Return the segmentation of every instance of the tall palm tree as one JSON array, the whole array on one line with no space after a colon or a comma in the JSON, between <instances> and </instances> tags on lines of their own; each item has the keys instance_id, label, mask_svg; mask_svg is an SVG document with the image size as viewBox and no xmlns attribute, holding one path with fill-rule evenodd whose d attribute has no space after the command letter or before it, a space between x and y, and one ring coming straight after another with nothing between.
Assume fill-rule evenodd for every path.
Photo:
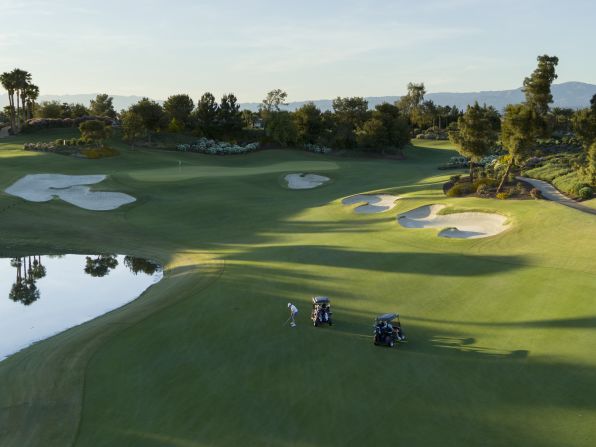
<instances>
[{"instance_id":1,"label":"tall palm tree","mask_svg":"<svg viewBox=\"0 0 596 447\"><path fill-rule=\"evenodd\" d=\"M35 102L39 96L39 87L31 83L29 83L23 91L23 101L25 109L25 114L24 112L25 120L33 118L33 109Z\"/></svg>"},{"instance_id":2,"label":"tall palm tree","mask_svg":"<svg viewBox=\"0 0 596 447\"><path fill-rule=\"evenodd\" d=\"M15 131L15 114L14 99L14 95L16 88L15 78L12 72L5 72L0 75L0 83L7 92L8 97L9 101L9 114L11 127L14 133Z\"/></svg>"},{"instance_id":3,"label":"tall palm tree","mask_svg":"<svg viewBox=\"0 0 596 447\"><path fill-rule=\"evenodd\" d=\"M31 80L31 74L27 71L15 68L11 73L14 78L14 84L17 96L16 109L17 123L17 127L19 131L23 120L22 112L25 110L24 103L22 100L23 92L27 87Z\"/></svg>"}]
</instances>

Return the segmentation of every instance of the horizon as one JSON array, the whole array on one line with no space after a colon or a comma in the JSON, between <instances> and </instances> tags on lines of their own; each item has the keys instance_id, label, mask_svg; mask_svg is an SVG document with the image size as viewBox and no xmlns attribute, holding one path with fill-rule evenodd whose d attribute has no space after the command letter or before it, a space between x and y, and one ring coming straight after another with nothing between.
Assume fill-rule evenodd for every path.
<instances>
[{"instance_id":1,"label":"horizon","mask_svg":"<svg viewBox=\"0 0 596 447\"><path fill-rule=\"evenodd\" d=\"M589 19L596 13L596 6L585 0L574 0L563 9L540 9L541 15L534 14L541 3L535 0L522 3L507 0L497 5L479 5L470 0L428 1L415 5L400 1L389 4L379 4L371 0L342 2L332 1L322 5L310 0L281 8L271 0L260 0L249 4L228 0L222 3L180 1L172 5L160 0L120 3L108 0L100 6L65 0L50 3L42 1L13 2L0 0L0 7L5 18L0 35L0 72L18 67L31 72L43 95L89 94L106 92L116 96L145 96L162 100L175 93L186 93L195 99L208 90L218 97L231 91L244 103L259 102L270 89L279 88L287 91L289 102L350 96L401 96L408 82L424 82L428 93L460 93L517 89L535 67L536 57L542 53L559 56L558 83L575 82L596 83L596 65L575 42L592 42L596 36ZM503 34L504 25L513 32ZM555 26L558 33L545 32ZM524 29L523 39L518 31Z\"/></svg>"}]
</instances>

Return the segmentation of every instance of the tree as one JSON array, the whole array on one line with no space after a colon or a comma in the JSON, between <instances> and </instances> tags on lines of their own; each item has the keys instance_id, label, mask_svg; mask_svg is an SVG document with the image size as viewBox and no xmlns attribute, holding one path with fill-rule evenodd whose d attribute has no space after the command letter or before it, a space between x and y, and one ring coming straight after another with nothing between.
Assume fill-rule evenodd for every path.
<instances>
[{"instance_id":1,"label":"tree","mask_svg":"<svg viewBox=\"0 0 596 447\"><path fill-rule=\"evenodd\" d=\"M590 147L588 151L588 172L590 173L591 179L591 184L596 184L596 142L594 142Z\"/></svg>"},{"instance_id":2,"label":"tree","mask_svg":"<svg viewBox=\"0 0 596 447\"><path fill-rule=\"evenodd\" d=\"M61 118L63 111L62 105L57 101L43 101L36 107L35 112L35 116L39 118L45 118L54 119Z\"/></svg>"},{"instance_id":3,"label":"tree","mask_svg":"<svg viewBox=\"0 0 596 447\"><path fill-rule=\"evenodd\" d=\"M83 104L77 103L72 103L74 104L70 104L71 117L74 118L86 116L88 116L91 114L89 109L85 106Z\"/></svg>"},{"instance_id":4,"label":"tree","mask_svg":"<svg viewBox=\"0 0 596 447\"><path fill-rule=\"evenodd\" d=\"M254 128L259 116L258 114L251 111L252 110L245 109L241 111L241 117L244 127L253 128Z\"/></svg>"},{"instance_id":5,"label":"tree","mask_svg":"<svg viewBox=\"0 0 596 447\"><path fill-rule=\"evenodd\" d=\"M194 103L190 96L183 94L179 94L168 97L168 98L164 103L164 108L169 117L169 122L174 120L187 128L190 124L190 117L194 107Z\"/></svg>"},{"instance_id":6,"label":"tree","mask_svg":"<svg viewBox=\"0 0 596 447\"><path fill-rule=\"evenodd\" d=\"M240 110L239 112L240 107L234 94L227 94L222 96L222 97L217 115L217 121L225 136L230 136L242 129L242 120Z\"/></svg>"},{"instance_id":7,"label":"tree","mask_svg":"<svg viewBox=\"0 0 596 447\"><path fill-rule=\"evenodd\" d=\"M113 105L113 98L107 94L98 94L95 99L90 101L90 111L92 115L99 116L105 116L111 118L116 118L117 115Z\"/></svg>"},{"instance_id":8,"label":"tree","mask_svg":"<svg viewBox=\"0 0 596 447\"><path fill-rule=\"evenodd\" d=\"M131 144L132 147L134 147L134 142L144 138L147 136L147 131L144 125L144 123L140 115L131 110L128 110L122 114L122 131L123 139Z\"/></svg>"},{"instance_id":9,"label":"tree","mask_svg":"<svg viewBox=\"0 0 596 447\"><path fill-rule=\"evenodd\" d=\"M289 146L295 144L297 141L297 131L294 122L290 113L285 111L270 112L265 128L265 132L270 141L278 144L283 147Z\"/></svg>"},{"instance_id":10,"label":"tree","mask_svg":"<svg viewBox=\"0 0 596 447\"><path fill-rule=\"evenodd\" d=\"M573 115L571 119L574 132L586 150L596 141L596 112L591 108L587 108L576 111Z\"/></svg>"},{"instance_id":11,"label":"tree","mask_svg":"<svg viewBox=\"0 0 596 447\"><path fill-rule=\"evenodd\" d=\"M25 114L24 97L23 93L27 88L31 80L31 74L27 71L16 68L10 73L12 73L15 89L17 97L16 106L17 109L16 114L16 125L19 132L23 123L26 119L24 115Z\"/></svg>"},{"instance_id":12,"label":"tree","mask_svg":"<svg viewBox=\"0 0 596 447\"><path fill-rule=\"evenodd\" d=\"M501 128L501 141L503 146L509 153L509 162L505 173L497 189L497 193L501 191L513 165L520 162L528 156L531 148L534 143L537 136L541 131L540 118L536 109L526 104L515 104L506 107Z\"/></svg>"},{"instance_id":13,"label":"tree","mask_svg":"<svg viewBox=\"0 0 596 447\"><path fill-rule=\"evenodd\" d=\"M406 116L411 117L413 111L419 107L422 103L424 99L424 95L426 94L424 83L419 83L419 84L410 82L407 86L407 92L396 104L403 112Z\"/></svg>"},{"instance_id":14,"label":"tree","mask_svg":"<svg viewBox=\"0 0 596 447\"><path fill-rule=\"evenodd\" d=\"M16 89L16 85L15 78L12 72L5 72L0 75L0 82L5 90L6 90L9 102L9 118L12 130L16 133L16 122L14 100L14 96Z\"/></svg>"},{"instance_id":15,"label":"tree","mask_svg":"<svg viewBox=\"0 0 596 447\"><path fill-rule=\"evenodd\" d=\"M539 116L544 117L547 113L549 109L549 104L553 102L551 87L552 83L557 77L555 70L558 63L558 58L554 56L543 55L537 57L538 65L532 74L524 79L522 92L524 92L527 104L536 111Z\"/></svg>"},{"instance_id":16,"label":"tree","mask_svg":"<svg viewBox=\"0 0 596 447\"><path fill-rule=\"evenodd\" d=\"M491 120L492 111L485 106L481 108L476 101L473 106L468 106L463 116L458 119L456 128L449 131L449 137L452 142L457 148L461 155L470 158L470 182L473 182L473 173L474 163L484 156L488 155L495 145L497 138L497 134L494 123Z\"/></svg>"},{"instance_id":17,"label":"tree","mask_svg":"<svg viewBox=\"0 0 596 447\"><path fill-rule=\"evenodd\" d=\"M310 102L300 107L294 112L293 117L297 132L298 139L303 143L317 143L323 130L323 125L321 111L316 107L314 103Z\"/></svg>"},{"instance_id":18,"label":"tree","mask_svg":"<svg viewBox=\"0 0 596 447\"><path fill-rule=\"evenodd\" d=\"M89 120L83 122L79 125L79 129L82 135L82 138L89 142L93 143L97 145L97 147L101 147L105 139L109 137L111 133L111 127L106 126L104 122L100 120Z\"/></svg>"},{"instance_id":19,"label":"tree","mask_svg":"<svg viewBox=\"0 0 596 447\"><path fill-rule=\"evenodd\" d=\"M147 132L149 142L151 142L151 136L152 132L156 132L163 128L167 125L167 117L161 105L156 102L145 97L135 104L131 106L129 110L137 114L141 118L144 127Z\"/></svg>"},{"instance_id":20,"label":"tree","mask_svg":"<svg viewBox=\"0 0 596 447\"><path fill-rule=\"evenodd\" d=\"M371 118L364 123L357 131L357 139L359 146L365 150L376 151L383 153L387 150L395 151L399 151L410 141L409 134L409 129L406 118L402 116L398 107L389 103L384 103L377 106L373 112Z\"/></svg>"},{"instance_id":21,"label":"tree","mask_svg":"<svg viewBox=\"0 0 596 447\"><path fill-rule=\"evenodd\" d=\"M207 136L213 137L216 130L217 125L218 111L219 107L214 96L210 92L206 92L200 99L194 114L197 124L197 125L201 132Z\"/></svg>"},{"instance_id":22,"label":"tree","mask_svg":"<svg viewBox=\"0 0 596 447\"><path fill-rule=\"evenodd\" d=\"M289 105L285 102L288 96L286 92L280 89L275 89L269 92L268 92L266 97L259 106L259 110L262 114L263 118L266 118L266 115L271 112L276 112L280 111L280 106L285 105ZM264 113L265 116L263 116L263 111Z\"/></svg>"},{"instance_id":23,"label":"tree","mask_svg":"<svg viewBox=\"0 0 596 447\"><path fill-rule=\"evenodd\" d=\"M25 110L25 115L26 119L31 119L33 116L33 112L35 103L39 96L39 87L33 84L29 83L23 91L23 99Z\"/></svg>"},{"instance_id":24,"label":"tree","mask_svg":"<svg viewBox=\"0 0 596 447\"><path fill-rule=\"evenodd\" d=\"M337 125L337 142L340 146L347 147L354 147L356 143L355 131L363 125L365 121L369 118L370 114L368 110L368 103L364 98L360 97L343 98L339 97L333 100L332 104L335 114Z\"/></svg>"}]
</instances>

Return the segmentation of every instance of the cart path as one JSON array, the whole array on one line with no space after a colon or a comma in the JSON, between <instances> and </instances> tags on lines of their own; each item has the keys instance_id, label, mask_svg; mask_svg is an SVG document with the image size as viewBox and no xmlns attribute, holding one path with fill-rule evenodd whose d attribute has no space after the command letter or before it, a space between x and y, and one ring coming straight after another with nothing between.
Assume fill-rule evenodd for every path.
<instances>
[{"instance_id":1,"label":"cart path","mask_svg":"<svg viewBox=\"0 0 596 447\"><path fill-rule=\"evenodd\" d=\"M587 213L596 215L596 209L585 206L573 200L566 196L549 183L544 181L525 177L518 176L515 178L530 184L539 190L542 194L544 198L578 210Z\"/></svg>"}]
</instances>

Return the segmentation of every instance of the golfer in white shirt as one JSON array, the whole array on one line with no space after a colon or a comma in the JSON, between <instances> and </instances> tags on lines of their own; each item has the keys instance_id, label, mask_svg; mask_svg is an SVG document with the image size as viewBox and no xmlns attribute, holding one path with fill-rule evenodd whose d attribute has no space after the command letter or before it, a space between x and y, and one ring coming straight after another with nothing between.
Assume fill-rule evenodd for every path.
<instances>
[{"instance_id":1,"label":"golfer in white shirt","mask_svg":"<svg viewBox=\"0 0 596 447\"><path fill-rule=\"evenodd\" d=\"M297 316L298 311L297 307L291 303L287 303L289 304L287 306L290 312L290 314L291 324L290 322L291 327L295 327L296 326L295 319L296 314Z\"/></svg>"}]
</instances>

